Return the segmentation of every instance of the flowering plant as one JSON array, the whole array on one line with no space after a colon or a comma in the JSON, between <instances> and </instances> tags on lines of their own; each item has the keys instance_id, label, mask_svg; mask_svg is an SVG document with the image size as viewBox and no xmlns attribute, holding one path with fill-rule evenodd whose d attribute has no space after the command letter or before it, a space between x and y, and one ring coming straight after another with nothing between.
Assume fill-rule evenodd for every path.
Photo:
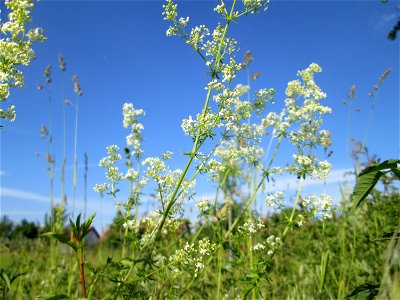
<instances>
[{"instance_id":1,"label":"flowering plant","mask_svg":"<svg viewBox=\"0 0 400 300\"><path fill-rule=\"evenodd\" d=\"M126 138L125 157L126 172L120 171L122 158L117 145L107 147L107 156L98 164L106 169L107 182L95 186L95 191L112 195L123 217L124 241L122 256L132 256L139 259L129 266L122 282L128 290L132 272L140 262L145 261L144 266L154 264L159 271L170 267L175 274L188 274L193 280L178 295L182 297L206 269L213 259L218 259L218 296L221 291L221 270L235 260L230 255L239 249L247 249L250 260L247 264L254 276L246 280L247 290L256 298L259 280L267 273L266 267L256 269L255 264L268 266L275 253L284 245L286 235L295 225L300 226L306 222L308 217L322 213L323 218L330 218L331 200L328 195L301 197L302 182L308 178L325 179L332 166L325 160L320 160L314 150L319 146L325 147L330 136L328 131L321 129L323 116L331 112L330 108L320 103L327 96L314 81L315 74L322 71L321 67L314 63L297 74L299 78L288 83L284 108L279 112L264 113L265 109L275 103L275 89L269 88L257 90L250 101L250 85L234 84L240 71L249 67L252 57L251 53L247 52L243 63L237 61L236 56L239 50L237 40L228 36L229 27L237 18L267 9L268 1L243 1L241 8L235 0L228 9L223 1L214 10L225 21L212 29L202 25L188 29L189 17L179 17L176 4L170 0L164 5L164 19L172 23L166 31L167 36L177 36L183 38L199 55L211 78L205 88L204 108L194 116L189 116L181 122L183 133L192 139L192 150L185 152L188 160L182 169L171 170L167 165L173 153L168 150L159 157L146 157L142 147L144 125L140 121L145 112L129 103L123 105L123 127L131 130ZM271 235L264 241L260 240L260 235L265 229L264 221L256 217L250 206L262 193L262 187L274 177L280 176L283 172L299 178L299 185L293 209L286 217L286 227L280 236ZM177 246L174 254L155 262L154 257L159 257L161 249L158 245L161 239L180 227L186 203L193 200L205 221L192 239ZM204 197L196 200L196 178L201 174L205 174L219 187L215 198ZM140 200L146 187L153 188L153 196L160 205L146 219L140 220ZM284 140L295 148L292 161L284 167L276 166L276 158ZM287 207L286 195L282 192L266 195L265 203L268 207L284 211ZM249 188L248 195L242 195L242 205L234 209L235 193L247 180ZM120 199L119 188L125 180L129 186L129 195L126 201ZM211 225L214 235L200 239L202 229ZM135 279L145 286L148 273ZM296 206L302 203L305 211L301 214L296 213ZM200 151L206 143L211 149L207 155ZM262 142L269 136L269 147L265 150ZM220 191L223 195L222 205L218 202ZM251 78L256 79L260 76L259 72Z\"/></svg>"},{"instance_id":2,"label":"flowering plant","mask_svg":"<svg viewBox=\"0 0 400 300\"><path fill-rule=\"evenodd\" d=\"M33 42L45 40L42 29L38 28L34 28L27 30L26 24L31 21L30 13L34 5L32 0L5 0L5 5L11 11L8 15L8 21L4 22L0 18L0 32L3 36L0 40L0 100L2 104L8 99L11 87L22 87L24 83L24 76L21 70L17 69L21 65L28 66L35 55L32 46ZM15 106L12 105L5 110L0 107L0 118L12 121L16 119L16 113Z\"/></svg>"}]
</instances>

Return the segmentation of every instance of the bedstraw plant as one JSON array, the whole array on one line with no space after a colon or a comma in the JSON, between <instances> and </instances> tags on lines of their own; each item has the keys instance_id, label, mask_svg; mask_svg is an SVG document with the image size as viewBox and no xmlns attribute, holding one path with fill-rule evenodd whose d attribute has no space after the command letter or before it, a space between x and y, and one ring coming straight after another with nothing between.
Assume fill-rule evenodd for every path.
<instances>
[{"instance_id":1,"label":"bedstraw plant","mask_svg":"<svg viewBox=\"0 0 400 300\"><path fill-rule=\"evenodd\" d=\"M3 21L2 17L6 13L1 11L0 24L0 34L1 32L0 47L0 102L2 106L0 109L0 118L13 122L16 117L16 110L14 105L8 106L5 110L3 107L10 94L11 87L23 87L24 83L24 76L19 66L28 66L35 56L32 46L34 42L45 41L42 28L33 28L28 30L27 24L32 21L30 14L34 5L32 0L5 0L5 5L9 11L8 16L8 20Z\"/></svg>"},{"instance_id":2,"label":"bedstraw plant","mask_svg":"<svg viewBox=\"0 0 400 300\"><path fill-rule=\"evenodd\" d=\"M314 76L323 70L315 62L297 73L299 78L288 83L284 108L279 113L273 110L275 90L271 88L255 91L252 101L247 95L251 86L236 83L236 76L246 65L236 62L236 55L239 51L238 42L228 35L230 27L241 17L266 10L269 1L234 1L228 6L222 1L214 10L224 20L213 29L200 25L189 29L189 17L179 17L176 3L168 0L164 7L163 18L171 24L166 32L167 36L178 36L196 51L211 78L206 86L203 109L194 116L190 116L182 121L182 130L193 142L191 150L184 152L188 159L182 169L171 170L167 165L173 154L168 150L159 157L146 157L141 147L143 126L141 121L144 111L127 102L123 107L123 126L130 130L126 140L125 154L127 171L123 171L121 166L122 156L117 145L107 146L107 156L100 161L99 165L105 168L107 181L94 187L95 191L112 196L123 217L124 232L122 254L123 259L116 291L119 297L146 295L196 297L196 289L216 277L217 287L207 297L219 298L250 294L253 299L264 296L262 291L268 284L268 275L273 257L284 245L286 237L295 227L303 225L309 218L317 216L323 219L331 218L332 200L329 195L302 195L302 183L309 178L324 180L332 167L328 161L319 159L315 149L324 145L330 137L329 131L321 129L324 115L331 113L331 109L320 102L327 96L314 81ZM265 226L262 220L256 216L250 208L255 199L263 196L262 188L274 178L278 179L284 172L298 178L298 188L292 210L288 211L288 195L282 192L265 195L265 205L285 214L284 227L279 236L269 235L263 240L259 238ZM165 253L162 247L163 239L179 227L187 201L195 201L200 214L207 218L202 226L213 226L212 234L208 236L199 233L189 241L175 245L175 253ZM195 199L196 177L200 174L206 174L218 187L218 192L213 202L208 199ZM158 207L143 220L139 219L140 199L145 189L154 189L154 196L159 203ZM239 207L233 214L234 192L240 185L246 170L258 170L249 174L254 185L247 195L243 196ZM275 165L283 143L290 145L294 151L292 158L284 167ZM247 269L248 274L244 279L233 276L231 270L233 265ZM157 273L163 285L158 290L149 283ZM121 199L121 190L126 180L129 186L128 200ZM264 150L263 141L269 135L271 152ZM206 154L200 151L206 144L212 150ZM222 207L218 209L220 196L224 198ZM300 205L303 209L300 215L297 210Z\"/></svg>"}]
</instances>

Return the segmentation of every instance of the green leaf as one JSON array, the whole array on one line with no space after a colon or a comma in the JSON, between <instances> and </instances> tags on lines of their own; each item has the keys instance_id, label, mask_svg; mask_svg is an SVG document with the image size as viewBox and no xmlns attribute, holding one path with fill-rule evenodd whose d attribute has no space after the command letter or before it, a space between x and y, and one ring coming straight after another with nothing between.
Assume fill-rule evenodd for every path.
<instances>
[{"instance_id":1,"label":"green leaf","mask_svg":"<svg viewBox=\"0 0 400 300\"><path fill-rule=\"evenodd\" d=\"M329 263L329 251L327 251L322 255L321 260L321 274L319 286L319 294L321 294L323 290L326 278L327 271Z\"/></svg>"},{"instance_id":2,"label":"green leaf","mask_svg":"<svg viewBox=\"0 0 400 300\"><path fill-rule=\"evenodd\" d=\"M53 238L57 240L62 243L67 245L74 249L76 252L78 249L77 245L69 240L66 236L62 234L58 234L53 232L48 232L43 234L41 235L43 236Z\"/></svg>"},{"instance_id":3,"label":"green leaf","mask_svg":"<svg viewBox=\"0 0 400 300\"><path fill-rule=\"evenodd\" d=\"M81 240L80 235L78 229L71 219L69 219L70 223L70 225L74 238L80 241Z\"/></svg>"},{"instance_id":4,"label":"green leaf","mask_svg":"<svg viewBox=\"0 0 400 300\"><path fill-rule=\"evenodd\" d=\"M77 217L76 222L76 228L78 231L79 233L80 229L80 226L81 228L80 223L81 215L80 213Z\"/></svg>"},{"instance_id":5,"label":"green leaf","mask_svg":"<svg viewBox=\"0 0 400 300\"><path fill-rule=\"evenodd\" d=\"M8 275L3 271L5 270L1 270L0 277L2 278L6 285L9 291L11 289L11 285Z\"/></svg>"},{"instance_id":6,"label":"green leaf","mask_svg":"<svg viewBox=\"0 0 400 300\"><path fill-rule=\"evenodd\" d=\"M379 235L377 239L374 239L378 241L381 240L391 240L392 238L396 239L400 239L400 237L398 234L396 237L396 232L394 231L390 232L387 232Z\"/></svg>"},{"instance_id":7,"label":"green leaf","mask_svg":"<svg viewBox=\"0 0 400 300\"><path fill-rule=\"evenodd\" d=\"M400 160L398 159L389 159L379 164L370 166L361 171L361 173L357 176L361 176L367 173L389 169L394 170L392 169L397 169L397 165L400 164Z\"/></svg>"},{"instance_id":8,"label":"green leaf","mask_svg":"<svg viewBox=\"0 0 400 300\"><path fill-rule=\"evenodd\" d=\"M378 293L379 292L380 284L372 284L366 283L359 286L355 289L348 295L344 298L348 298L356 296L356 300L357 299L373 300Z\"/></svg>"},{"instance_id":9,"label":"green leaf","mask_svg":"<svg viewBox=\"0 0 400 300\"><path fill-rule=\"evenodd\" d=\"M375 172L371 172L361 175L361 174L358 176L356 184L353 191L352 200L354 207L358 207L365 199L373 189L376 184L379 180L380 178L383 174L383 172L379 171L373 171Z\"/></svg>"},{"instance_id":10,"label":"green leaf","mask_svg":"<svg viewBox=\"0 0 400 300\"><path fill-rule=\"evenodd\" d=\"M82 228L82 233L83 237L87 235L87 233L91 231L90 227L96 214L95 212L93 215L92 215L83 223Z\"/></svg>"},{"instance_id":11,"label":"green leaf","mask_svg":"<svg viewBox=\"0 0 400 300\"><path fill-rule=\"evenodd\" d=\"M397 166L400 162L400 160L393 159L389 159L379 164L367 167L357 176L357 181L353 191L352 200L354 207L358 206L362 203L372 190L383 174L382 170L390 169L392 171L397 175L399 170Z\"/></svg>"},{"instance_id":12,"label":"green leaf","mask_svg":"<svg viewBox=\"0 0 400 300\"><path fill-rule=\"evenodd\" d=\"M397 178L399 181L400 179L400 169L399 168L395 168L391 170Z\"/></svg>"},{"instance_id":13,"label":"green leaf","mask_svg":"<svg viewBox=\"0 0 400 300\"><path fill-rule=\"evenodd\" d=\"M15 275L12 276L10 281L11 285L18 277L28 274L25 272L21 273L19 273Z\"/></svg>"}]
</instances>

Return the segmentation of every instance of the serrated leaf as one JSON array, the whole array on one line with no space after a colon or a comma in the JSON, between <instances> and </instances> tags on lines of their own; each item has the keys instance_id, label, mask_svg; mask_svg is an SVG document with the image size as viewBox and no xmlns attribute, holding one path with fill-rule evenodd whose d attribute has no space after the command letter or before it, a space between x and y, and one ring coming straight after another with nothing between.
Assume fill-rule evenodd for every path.
<instances>
[{"instance_id":1,"label":"serrated leaf","mask_svg":"<svg viewBox=\"0 0 400 300\"><path fill-rule=\"evenodd\" d=\"M385 161L376 165L374 165L367 167L363 170L362 170L358 176L361 176L368 173L388 169L394 170L392 169L397 169L397 165L400 164L400 160L396 159L388 159L390 160L385 160Z\"/></svg>"},{"instance_id":2,"label":"serrated leaf","mask_svg":"<svg viewBox=\"0 0 400 300\"><path fill-rule=\"evenodd\" d=\"M400 162L400 160L396 159L390 159L376 165L370 166L361 171L361 172L357 177L357 181L355 186L352 197L352 201L355 207L359 206L362 202L368 195L374 187L384 173L381 171L384 170L389 169L395 173L399 170L397 166Z\"/></svg>"},{"instance_id":3,"label":"serrated leaf","mask_svg":"<svg viewBox=\"0 0 400 300\"><path fill-rule=\"evenodd\" d=\"M75 226L76 224L76 229L77 229L79 233L80 229L81 226L80 225L81 214L80 213L77 217L76 222Z\"/></svg>"},{"instance_id":4,"label":"serrated leaf","mask_svg":"<svg viewBox=\"0 0 400 300\"><path fill-rule=\"evenodd\" d=\"M91 231L90 227L96 214L95 212L93 215L92 215L83 223L82 228L82 233L83 237L87 235L87 233Z\"/></svg>"},{"instance_id":5,"label":"serrated leaf","mask_svg":"<svg viewBox=\"0 0 400 300\"><path fill-rule=\"evenodd\" d=\"M65 244L69 246L75 250L76 252L78 249L77 245L69 240L65 235L52 232L48 232L41 235L43 236L53 238L59 241L60 242Z\"/></svg>"},{"instance_id":6,"label":"serrated leaf","mask_svg":"<svg viewBox=\"0 0 400 300\"><path fill-rule=\"evenodd\" d=\"M357 178L356 184L353 191L352 197L352 201L354 205L354 207L357 207L362 203L372 190L383 174L383 172L379 171L372 171L362 175L360 174Z\"/></svg>"},{"instance_id":7,"label":"serrated leaf","mask_svg":"<svg viewBox=\"0 0 400 300\"><path fill-rule=\"evenodd\" d=\"M78 229L74 223L71 219L69 219L70 223L70 225L74 238L77 238L75 239L80 240L80 236L78 230Z\"/></svg>"}]
</instances>

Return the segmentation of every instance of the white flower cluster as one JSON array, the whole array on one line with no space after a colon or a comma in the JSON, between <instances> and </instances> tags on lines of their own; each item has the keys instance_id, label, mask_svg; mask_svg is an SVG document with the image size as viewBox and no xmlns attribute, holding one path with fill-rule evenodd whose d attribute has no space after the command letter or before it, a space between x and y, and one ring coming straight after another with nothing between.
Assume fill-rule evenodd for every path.
<instances>
[{"instance_id":1,"label":"white flower cluster","mask_svg":"<svg viewBox=\"0 0 400 300\"><path fill-rule=\"evenodd\" d=\"M309 210L312 215L321 214L323 219L331 219L332 217L331 208L332 210L332 199L329 195L325 194L321 194L320 196L312 195L305 198L303 202L303 206L307 209Z\"/></svg>"},{"instance_id":2,"label":"white flower cluster","mask_svg":"<svg viewBox=\"0 0 400 300\"><path fill-rule=\"evenodd\" d=\"M224 17L227 17L228 15L228 13L226 9L225 4L222 2L214 8L214 11L220 14Z\"/></svg>"},{"instance_id":3,"label":"white flower cluster","mask_svg":"<svg viewBox=\"0 0 400 300\"><path fill-rule=\"evenodd\" d=\"M182 170L178 169L171 171L165 163L165 161L157 157L150 157L145 159L142 163L142 165L147 167L144 176L147 180L151 179L155 181L157 185L156 189L155 198L162 203L164 208L172 199L171 198L174 191L179 181L182 174ZM194 194L193 190L196 185L196 180L189 181L185 179L182 182L183 190L182 188L179 194L179 198L180 200L191 198ZM175 201L178 199L174 199L175 203L171 210L170 214L173 215L182 212L183 208L181 201ZM170 159L172 152L167 152L162 155L163 158Z\"/></svg>"},{"instance_id":4,"label":"white flower cluster","mask_svg":"<svg viewBox=\"0 0 400 300\"><path fill-rule=\"evenodd\" d=\"M215 150L215 155L221 158L223 166L232 170L236 169L240 169L240 163L248 163L255 166L258 166L262 156L264 155L264 150L258 144L247 145L243 141L242 145L238 145L237 140L233 139L231 140L222 142L220 146ZM244 141L246 139L238 139Z\"/></svg>"},{"instance_id":5,"label":"white flower cluster","mask_svg":"<svg viewBox=\"0 0 400 300\"><path fill-rule=\"evenodd\" d=\"M215 248L215 244L210 243L208 239L204 238L198 242L197 247L193 244L186 243L183 249L176 250L175 254L168 259L171 261L176 261L181 268L181 270L176 269L177 272L185 270L186 271L193 272L194 277L197 277L199 272L204 268L204 264L205 260L212 252Z\"/></svg>"},{"instance_id":6,"label":"white flower cluster","mask_svg":"<svg viewBox=\"0 0 400 300\"><path fill-rule=\"evenodd\" d=\"M265 201L265 205L275 210L282 209L284 206L284 201L285 195L283 192L279 191L278 191L273 194L268 194L266 197Z\"/></svg>"},{"instance_id":7,"label":"white flower cluster","mask_svg":"<svg viewBox=\"0 0 400 300\"><path fill-rule=\"evenodd\" d=\"M238 49L236 40L227 37L227 27L219 23L212 31L203 25L192 28L189 35L186 31L187 22L178 22L177 6L171 0L167 0L163 14L166 20L172 21L173 25L168 30L168 35L177 35L183 37L205 60L207 56L206 64L210 70L211 79L206 88L208 97L212 97L218 108L215 112L208 106L205 111L196 115L196 117L190 116L182 121L182 129L186 135L190 136L195 140L203 141L207 138L215 136L218 128L226 131L230 138L231 142L227 141L220 145L215 154L222 159L221 164L215 160L209 162L206 166L202 166L203 170L209 171L213 180L218 178L221 172L225 172L226 168L221 168L222 164L229 165L229 168L236 168L243 163L258 165L265 151L260 146L261 138L265 133L265 126L261 124L248 124L254 110L258 115L264 109L266 101L273 102L274 89L261 90L256 93L254 103L243 101L239 98L250 90L248 86L238 85L232 90L230 86L231 82L244 65L235 61L233 54ZM266 7L268 1L253 0L243 2L243 12L235 11L231 8L229 15L224 3L220 3L214 10L230 22L240 15L259 11L261 7Z\"/></svg>"},{"instance_id":8,"label":"white flower cluster","mask_svg":"<svg viewBox=\"0 0 400 300\"><path fill-rule=\"evenodd\" d=\"M212 181L218 181L220 178L221 174L222 174L225 172L226 168L223 163L220 162L213 158L212 157L204 166L203 165L201 169L203 172L207 172L209 176Z\"/></svg>"},{"instance_id":9,"label":"white flower cluster","mask_svg":"<svg viewBox=\"0 0 400 300\"><path fill-rule=\"evenodd\" d=\"M132 148L132 155L138 160L144 151L141 148L141 143L143 139L142 132L144 128L143 124L139 122L140 120L140 116L145 115L145 112L141 109L135 109L132 103L125 103L123 106L123 128L130 128L131 132L126 138L127 145Z\"/></svg>"},{"instance_id":10,"label":"white flower cluster","mask_svg":"<svg viewBox=\"0 0 400 300\"><path fill-rule=\"evenodd\" d=\"M138 220L132 219L128 219L130 220L127 220L122 224L124 228L128 228L131 231L136 234L139 232L140 225L140 221Z\"/></svg>"},{"instance_id":11,"label":"white flower cluster","mask_svg":"<svg viewBox=\"0 0 400 300\"><path fill-rule=\"evenodd\" d=\"M250 13L254 13L259 11L263 6L265 11L267 9L267 5L269 2L270 1L256 0L243 0L244 5L246 9L246 12Z\"/></svg>"},{"instance_id":12,"label":"white flower cluster","mask_svg":"<svg viewBox=\"0 0 400 300\"><path fill-rule=\"evenodd\" d=\"M295 174L307 174L313 178L320 179L326 179L332 167L332 166L327 160L319 161L315 155L311 154L308 155L294 154L293 153L294 163L286 168L286 171Z\"/></svg>"},{"instance_id":13,"label":"white flower cluster","mask_svg":"<svg viewBox=\"0 0 400 300\"><path fill-rule=\"evenodd\" d=\"M173 36L177 35L180 36L184 36L185 34L185 30L189 21L189 17L184 18L182 17L178 19L177 20L178 14L176 10L177 10L177 5L172 2L172 0L167 0L167 4L162 6L164 10L162 14L163 16L164 14L164 20L172 21L173 25L169 26L168 30L166 31L166 35L169 36Z\"/></svg>"},{"instance_id":14,"label":"white flower cluster","mask_svg":"<svg viewBox=\"0 0 400 300\"><path fill-rule=\"evenodd\" d=\"M216 115L210 112L209 112L204 115L199 113L197 115L196 120L193 120L192 116L189 116L188 119L183 119L181 127L182 127L183 132L187 135L194 137L199 132L199 126L201 131L204 135L208 135L212 134L212 131L215 126L218 122L216 121L218 120Z\"/></svg>"},{"instance_id":15,"label":"white flower cluster","mask_svg":"<svg viewBox=\"0 0 400 300\"><path fill-rule=\"evenodd\" d=\"M108 192L111 188L111 192L115 192L115 187L118 182L124 179L125 176L119 172L119 169L116 163L121 160L121 155L117 152L119 151L119 147L115 145L111 145L107 147L107 156L101 159L99 163L99 166L106 168L106 178L111 183L96 184L93 190L101 194Z\"/></svg>"},{"instance_id":16,"label":"white flower cluster","mask_svg":"<svg viewBox=\"0 0 400 300\"><path fill-rule=\"evenodd\" d=\"M128 163L128 168L125 175L120 172L117 163L122 160L121 154L117 152L121 149L116 145L107 146L107 156L101 159L99 163L99 166L106 168L106 177L109 183L96 184L94 190L102 194L105 192L109 192L115 196L115 194L118 190L116 187L117 183L125 179L129 181L131 185L135 182L136 183L133 190L134 195L130 195L130 199L127 207L131 207L133 198L137 204L139 195L143 187L147 184L148 178L140 178L139 170L134 170L130 164L130 160ZM126 137L127 145L132 150L131 154L138 160L143 152L141 149L141 142L143 138L141 133L144 128L140 121L139 117L145 114L142 109L135 109L131 103L125 103L123 106L123 128L131 128L131 133Z\"/></svg>"},{"instance_id":17,"label":"white flower cluster","mask_svg":"<svg viewBox=\"0 0 400 300\"><path fill-rule=\"evenodd\" d=\"M33 8L33 1L29 0L5 0L5 6L11 11L8 15L8 22L3 22L0 18L0 32L2 36L0 40L0 55L2 58L0 62L0 103L9 97L10 87L22 87L24 83L24 77L22 72L15 67L21 65L28 66L35 55L31 47L34 41L44 41L45 37L43 36L42 29L38 28L33 28L26 32L26 23L31 22L30 12ZM15 106L13 105L6 109L0 108L0 117L7 120L14 121L16 116Z\"/></svg>"},{"instance_id":18,"label":"white flower cluster","mask_svg":"<svg viewBox=\"0 0 400 300\"><path fill-rule=\"evenodd\" d=\"M197 209L201 212L200 213L204 215L208 213L211 208L212 197L203 197L202 199L195 204Z\"/></svg>"},{"instance_id":19,"label":"white flower cluster","mask_svg":"<svg viewBox=\"0 0 400 300\"><path fill-rule=\"evenodd\" d=\"M314 81L314 73L323 71L317 64L313 63L304 70L298 72L298 76L302 79L289 82L286 91L285 107L281 113L271 112L263 119L262 123L264 127L272 127L275 136L285 136L289 138L290 143L297 148L297 152L293 156L294 162L284 170L288 172L304 177L307 175L319 179L325 179L331 169L331 165L326 161L321 161L311 152L318 146L325 146L327 138L331 136L328 131L319 129L322 123L322 116L331 113L331 108L321 105L320 101L326 98L326 94L321 91Z\"/></svg>"},{"instance_id":20,"label":"white flower cluster","mask_svg":"<svg viewBox=\"0 0 400 300\"><path fill-rule=\"evenodd\" d=\"M253 236L259 231L263 228L265 227L265 226L261 218L248 218L244 224L238 227L238 231L242 234L249 236Z\"/></svg>"},{"instance_id":21,"label":"white flower cluster","mask_svg":"<svg viewBox=\"0 0 400 300\"><path fill-rule=\"evenodd\" d=\"M269 256L273 255L273 254L277 249L281 247L282 243L282 242L281 238L270 235L264 243L258 243L254 246L253 246L251 250L254 251L262 251L268 249L267 254Z\"/></svg>"},{"instance_id":22,"label":"white flower cluster","mask_svg":"<svg viewBox=\"0 0 400 300\"><path fill-rule=\"evenodd\" d=\"M199 25L201 26L197 26L191 29L191 32L189 38L186 43L192 46L193 46L193 48L197 50L200 49L200 48L204 41L206 37L210 35L210 32L208 28L203 25Z\"/></svg>"}]
</instances>

